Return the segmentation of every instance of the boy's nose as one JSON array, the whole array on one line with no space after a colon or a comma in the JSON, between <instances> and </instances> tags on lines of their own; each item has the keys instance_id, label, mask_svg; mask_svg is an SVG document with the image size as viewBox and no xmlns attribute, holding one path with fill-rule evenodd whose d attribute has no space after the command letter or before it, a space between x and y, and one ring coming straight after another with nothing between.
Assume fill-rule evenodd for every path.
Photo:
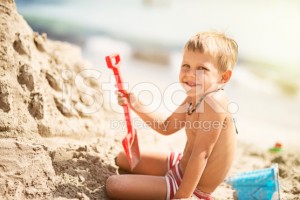
<instances>
[{"instance_id":1,"label":"boy's nose","mask_svg":"<svg viewBox=\"0 0 300 200\"><path fill-rule=\"evenodd\" d=\"M186 74L187 76L194 77L196 76L196 70L190 69L186 72Z\"/></svg>"}]
</instances>

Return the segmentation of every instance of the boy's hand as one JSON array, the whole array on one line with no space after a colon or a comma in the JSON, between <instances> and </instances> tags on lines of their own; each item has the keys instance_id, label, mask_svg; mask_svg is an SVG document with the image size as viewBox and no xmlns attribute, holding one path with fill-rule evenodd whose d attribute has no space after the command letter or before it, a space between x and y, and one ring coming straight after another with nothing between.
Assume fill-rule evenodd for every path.
<instances>
[{"instance_id":1,"label":"boy's hand","mask_svg":"<svg viewBox=\"0 0 300 200\"><path fill-rule=\"evenodd\" d=\"M137 101L135 96L134 94L129 92L126 90L124 90L121 92L117 90L115 93L117 96L118 104L121 106L128 105L132 107L136 104Z\"/></svg>"}]
</instances>

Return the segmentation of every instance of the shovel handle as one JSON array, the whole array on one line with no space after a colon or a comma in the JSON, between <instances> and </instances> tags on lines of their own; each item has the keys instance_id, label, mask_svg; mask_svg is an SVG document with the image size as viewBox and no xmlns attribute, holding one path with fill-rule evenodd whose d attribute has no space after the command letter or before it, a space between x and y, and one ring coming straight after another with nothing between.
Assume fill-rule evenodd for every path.
<instances>
[{"instance_id":1,"label":"shovel handle","mask_svg":"<svg viewBox=\"0 0 300 200\"><path fill-rule=\"evenodd\" d=\"M119 91L124 94L125 97L129 100L128 96L124 91L123 84L123 80L119 70L120 66L120 60L121 62L120 55L118 54L112 54L114 55L106 56L106 61L108 68L112 70L114 74L117 84L116 83L118 90Z\"/></svg>"},{"instance_id":2,"label":"shovel handle","mask_svg":"<svg viewBox=\"0 0 300 200\"><path fill-rule=\"evenodd\" d=\"M123 80L122 78L119 70L120 66L120 60L121 62L120 55L118 54L112 54L114 55L106 56L106 61L108 68L112 69L116 79L118 91L119 91L124 94L124 95L127 99L129 102L129 97L124 91L123 84ZM128 105L123 105L123 108L126 122L128 134L132 134L133 130L131 122L131 119Z\"/></svg>"}]
</instances>

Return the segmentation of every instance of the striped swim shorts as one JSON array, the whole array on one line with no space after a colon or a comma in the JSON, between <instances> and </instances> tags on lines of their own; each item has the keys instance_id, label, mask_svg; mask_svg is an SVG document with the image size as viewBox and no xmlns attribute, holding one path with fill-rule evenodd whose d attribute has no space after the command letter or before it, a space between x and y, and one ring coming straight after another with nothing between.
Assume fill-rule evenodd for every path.
<instances>
[{"instance_id":1,"label":"striped swim shorts","mask_svg":"<svg viewBox=\"0 0 300 200\"><path fill-rule=\"evenodd\" d=\"M166 200L170 200L170 199L174 198L175 194L178 189L183 177L183 174L179 164L182 157L182 153L179 153L171 152L169 156L168 157L168 171L165 176L166 181L167 185L167 195ZM212 200L211 194L202 192L196 189L191 197L191 199L206 200Z\"/></svg>"}]
</instances>

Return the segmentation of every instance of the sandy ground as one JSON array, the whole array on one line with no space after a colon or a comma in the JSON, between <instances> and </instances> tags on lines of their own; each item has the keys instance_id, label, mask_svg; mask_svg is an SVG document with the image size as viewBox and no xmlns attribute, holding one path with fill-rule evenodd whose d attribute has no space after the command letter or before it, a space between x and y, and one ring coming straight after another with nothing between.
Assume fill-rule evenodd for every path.
<instances>
[{"instance_id":1,"label":"sandy ground","mask_svg":"<svg viewBox=\"0 0 300 200\"><path fill-rule=\"evenodd\" d=\"M22 138L14 139L0 139L0 169L1 173L0 180L0 195L1 199L54 199L58 200L67 199L108 199L105 193L105 182L108 176L114 174L118 174L118 169L114 162L114 157L121 149L120 141L125 133L111 133L107 132L108 136L99 138L92 138L84 140L73 139L61 137L39 139L31 140ZM235 161L229 175L233 175L237 173L270 167L273 163L278 163L279 169L281 199L299 199L300 192L299 188L300 184L300 158L292 152L285 151L278 153L270 153L267 151L258 149L255 146L239 142L238 149ZM139 132L139 141L142 150L149 150L160 149L164 151L171 150L176 150L179 146L184 144L184 140L180 140L183 136L182 133L172 136L166 139L149 132ZM224 182L213 194L214 198L219 200L232 199L234 191ZM180 145L177 141L182 141Z\"/></svg>"},{"instance_id":2,"label":"sandy ground","mask_svg":"<svg viewBox=\"0 0 300 200\"><path fill-rule=\"evenodd\" d=\"M123 116L112 111L107 102L102 102L100 84L96 81L87 81L83 83L84 75L79 73L91 64L82 59L79 47L62 42L48 40L45 34L34 33L24 20L17 12L14 1L0 0L0 22L1 28L0 41L0 136L0 199L54 199L58 200L69 199L107 199L105 192L105 182L108 176L118 173L118 169L114 162L114 158L121 149L121 140L124 136L125 131L110 128L112 120L122 120ZM240 140L235 161L229 175L268 167L278 162L282 199L300 199L300 161L299 154L285 146L281 153L269 153L267 149L258 147ZM167 137L162 137L148 129L139 130L139 137L141 149L158 149L165 151L182 149L185 141L183 132ZM212 194L217 199L233 199L233 190L224 183ZM85 85L94 90L89 90L81 85ZM101 107L96 107L99 102L103 103ZM88 110L91 106L94 110Z\"/></svg>"}]
</instances>

